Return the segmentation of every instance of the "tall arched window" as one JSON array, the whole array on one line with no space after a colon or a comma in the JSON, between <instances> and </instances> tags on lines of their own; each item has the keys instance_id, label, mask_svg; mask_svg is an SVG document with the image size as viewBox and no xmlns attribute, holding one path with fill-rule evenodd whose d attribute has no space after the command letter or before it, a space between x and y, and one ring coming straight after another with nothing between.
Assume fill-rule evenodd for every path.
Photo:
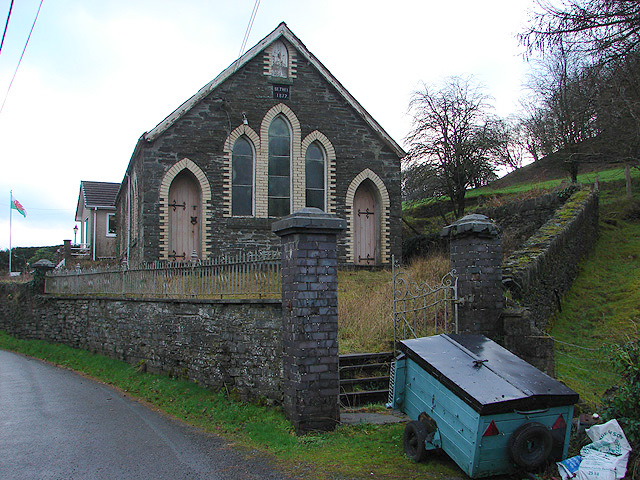
<instances>
[{"instance_id":1,"label":"tall arched window","mask_svg":"<svg viewBox=\"0 0 640 480\"><path fill-rule=\"evenodd\" d=\"M249 216L253 215L254 163L254 151L250 142L245 136L241 136L235 142L232 153L232 216Z\"/></svg>"},{"instance_id":2,"label":"tall arched window","mask_svg":"<svg viewBox=\"0 0 640 480\"><path fill-rule=\"evenodd\" d=\"M268 215L274 217L284 216L290 214L290 193L291 147L291 138L290 129L287 123L282 116L278 116L272 122L269 128L268 137L269 144L268 151Z\"/></svg>"},{"instance_id":3,"label":"tall arched window","mask_svg":"<svg viewBox=\"0 0 640 480\"><path fill-rule=\"evenodd\" d=\"M307 150L305 157L305 165L306 207L315 207L325 211L325 162L326 156L324 151L318 142L312 142Z\"/></svg>"}]
</instances>

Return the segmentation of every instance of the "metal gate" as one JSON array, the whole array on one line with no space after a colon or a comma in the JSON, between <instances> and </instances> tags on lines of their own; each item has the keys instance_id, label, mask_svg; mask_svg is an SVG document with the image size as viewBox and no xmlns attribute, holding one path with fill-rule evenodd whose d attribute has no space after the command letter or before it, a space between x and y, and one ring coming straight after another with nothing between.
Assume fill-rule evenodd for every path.
<instances>
[{"instance_id":1,"label":"metal gate","mask_svg":"<svg viewBox=\"0 0 640 480\"><path fill-rule=\"evenodd\" d=\"M431 286L426 283L419 283L412 280L408 273L402 270L393 257L392 266L392 280L394 336L394 349L399 341L410 338L416 338L444 333L458 333L458 307L457 278L455 270L450 271L441 280L439 285Z\"/></svg>"}]
</instances>

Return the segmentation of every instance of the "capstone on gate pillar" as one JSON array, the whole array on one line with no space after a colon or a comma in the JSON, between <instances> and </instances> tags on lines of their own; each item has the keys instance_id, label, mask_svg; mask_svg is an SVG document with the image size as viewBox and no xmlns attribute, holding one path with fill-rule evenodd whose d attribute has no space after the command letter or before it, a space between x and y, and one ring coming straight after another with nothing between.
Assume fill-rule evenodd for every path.
<instances>
[{"instance_id":1,"label":"capstone on gate pillar","mask_svg":"<svg viewBox=\"0 0 640 480\"><path fill-rule=\"evenodd\" d=\"M282 344L283 352L283 405L285 414L292 423L297 433L332 430L339 421L338 322L337 297L337 235L346 228L346 221L333 215L327 214L316 208L304 208L275 222L271 230L282 238L282 294L283 316Z\"/></svg>"},{"instance_id":2,"label":"capstone on gate pillar","mask_svg":"<svg viewBox=\"0 0 640 480\"><path fill-rule=\"evenodd\" d=\"M465 216L442 230L441 235L450 237L450 267L456 271L458 279L458 324L460 333L481 334L500 342L504 334L501 318L504 304L502 288L502 249L499 227L487 217L483 215L472 214Z\"/></svg>"}]
</instances>

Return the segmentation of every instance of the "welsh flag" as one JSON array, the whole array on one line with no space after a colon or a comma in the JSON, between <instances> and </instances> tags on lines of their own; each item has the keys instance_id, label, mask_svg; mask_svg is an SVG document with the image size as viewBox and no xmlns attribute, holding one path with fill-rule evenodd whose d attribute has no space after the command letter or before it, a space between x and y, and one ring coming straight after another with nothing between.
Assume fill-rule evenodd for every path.
<instances>
[{"instance_id":1,"label":"welsh flag","mask_svg":"<svg viewBox=\"0 0 640 480\"><path fill-rule=\"evenodd\" d=\"M22 206L18 200L12 198L10 207L13 209L17 210L23 217L26 217L26 211L24 207Z\"/></svg>"}]
</instances>

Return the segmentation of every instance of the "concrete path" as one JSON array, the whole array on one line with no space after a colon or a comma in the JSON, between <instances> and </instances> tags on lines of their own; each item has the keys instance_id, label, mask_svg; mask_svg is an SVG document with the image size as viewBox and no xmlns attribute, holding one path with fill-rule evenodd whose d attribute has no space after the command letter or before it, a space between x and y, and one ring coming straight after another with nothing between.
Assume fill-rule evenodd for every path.
<instances>
[{"instance_id":1,"label":"concrete path","mask_svg":"<svg viewBox=\"0 0 640 480\"><path fill-rule=\"evenodd\" d=\"M155 479L207 479L211 480L258 479L283 479L288 478L277 472L263 459L231 449L222 439L168 418L124 396L115 390L66 370L32 359L0 350L0 480L25 479Z\"/></svg>"},{"instance_id":2,"label":"concrete path","mask_svg":"<svg viewBox=\"0 0 640 480\"><path fill-rule=\"evenodd\" d=\"M348 412L341 412L341 416L340 419L342 423L350 425L369 424L379 425L397 423L405 423L409 421L409 418L405 415L399 412L388 412L384 413L366 412L350 411Z\"/></svg>"}]
</instances>

